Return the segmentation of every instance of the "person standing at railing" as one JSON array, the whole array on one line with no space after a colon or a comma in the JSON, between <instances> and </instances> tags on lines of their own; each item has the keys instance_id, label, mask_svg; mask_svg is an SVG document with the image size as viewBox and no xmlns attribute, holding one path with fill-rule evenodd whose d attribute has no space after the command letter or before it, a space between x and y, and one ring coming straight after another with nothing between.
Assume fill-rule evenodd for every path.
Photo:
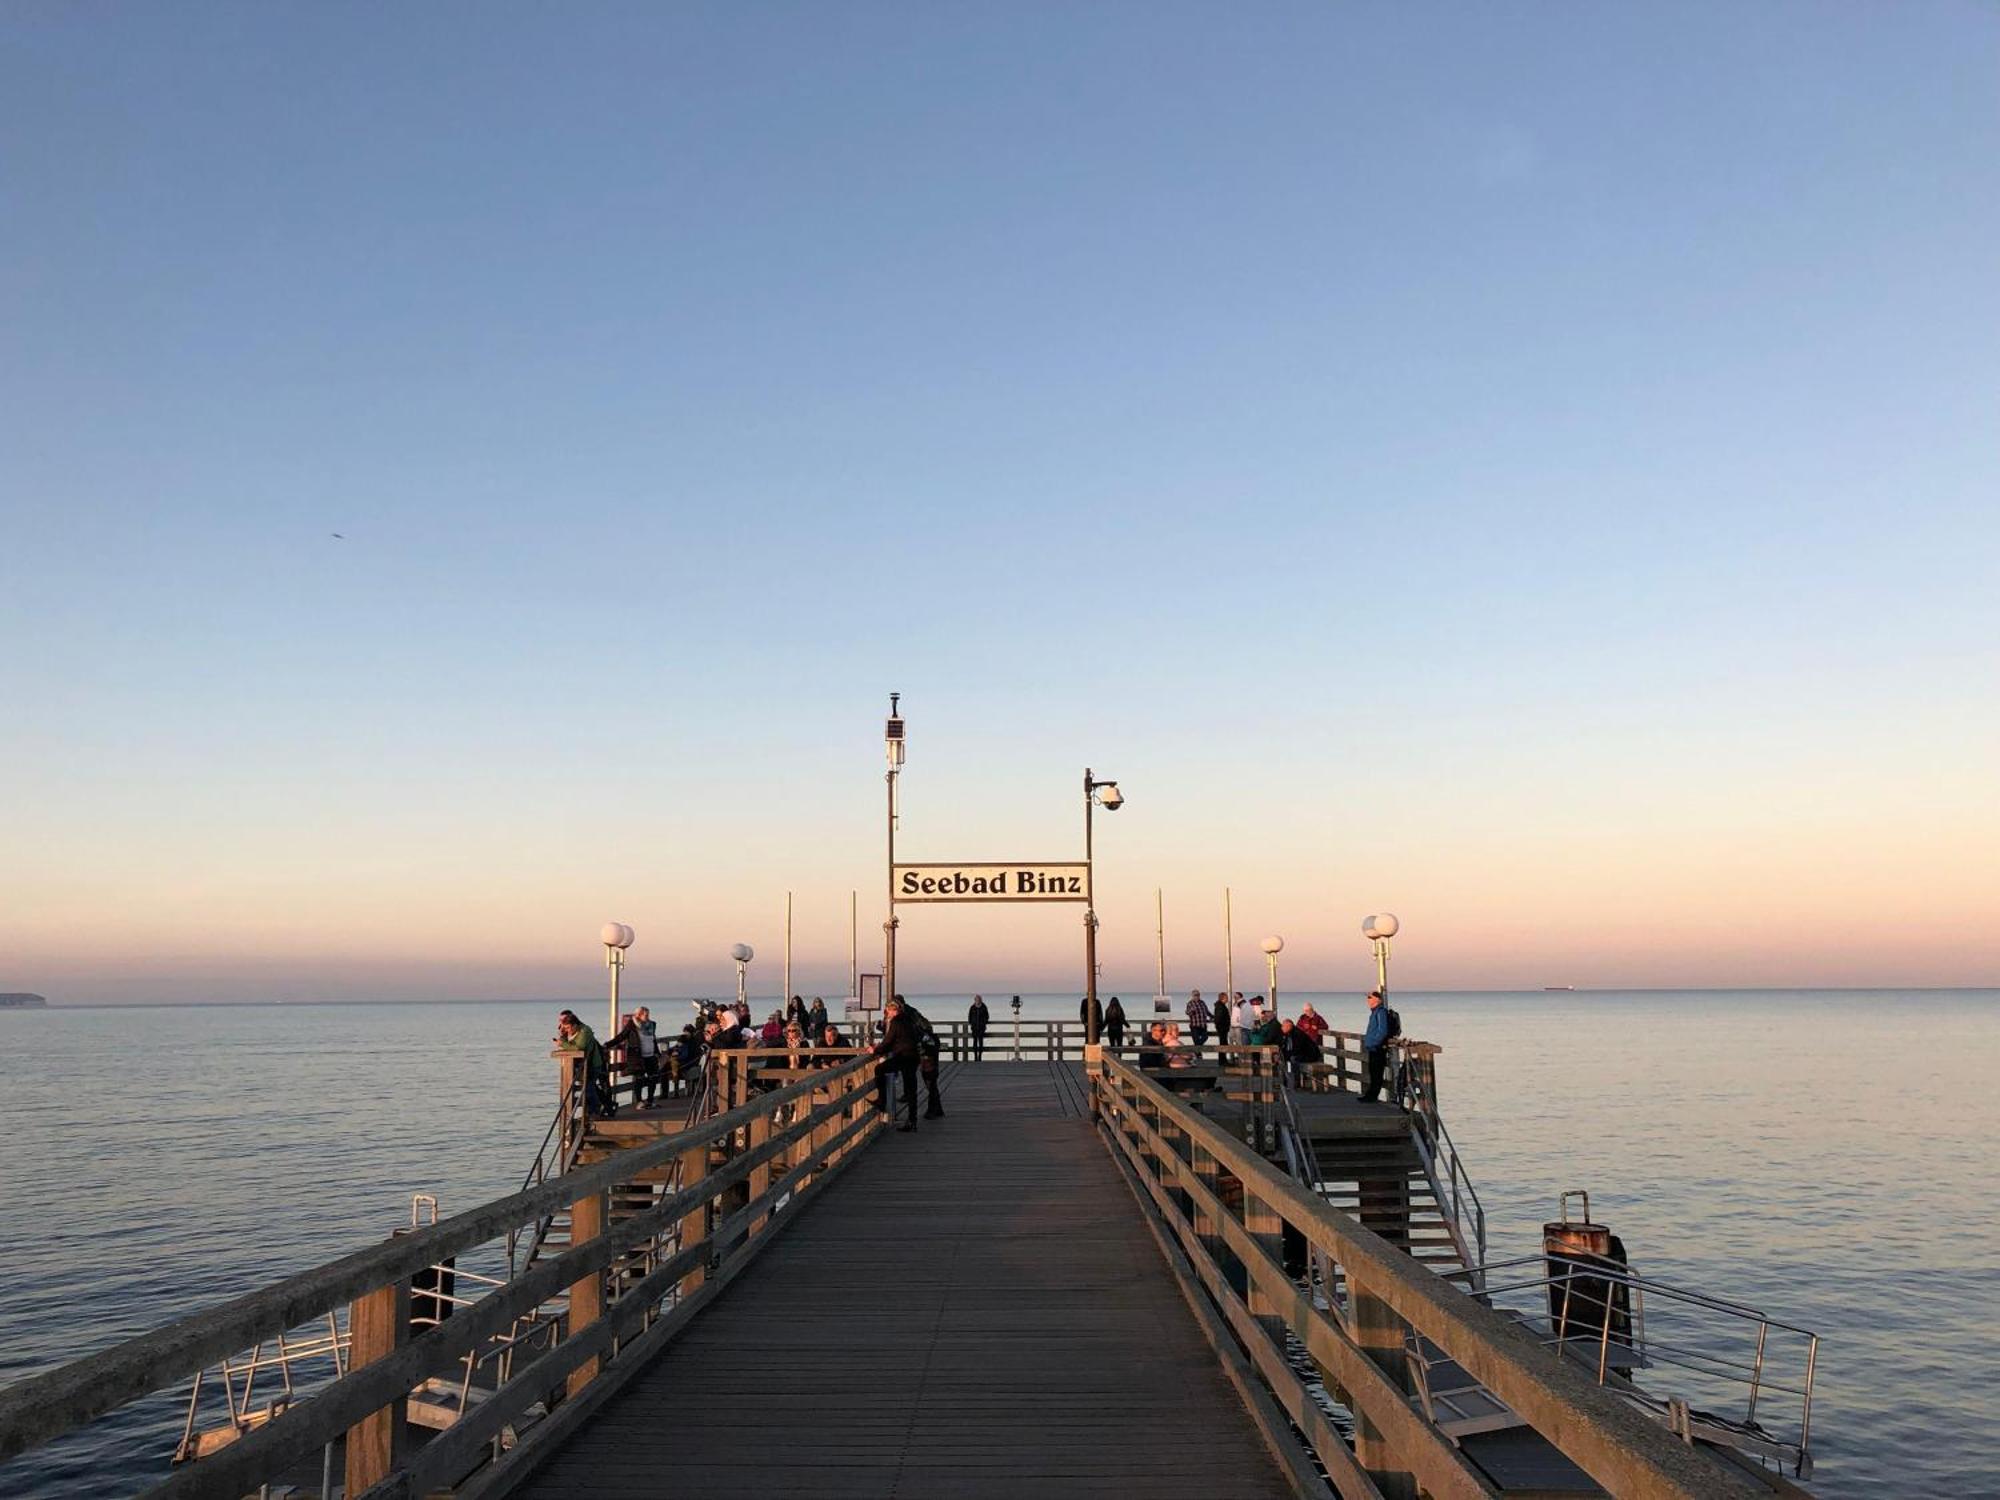
<instances>
[{"instance_id":1,"label":"person standing at railing","mask_svg":"<svg viewBox=\"0 0 2000 1500\"><path fill-rule=\"evenodd\" d=\"M661 1057L656 1025L647 1006L637 1008L618 1036L627 1068L633 1075L634 1105L642 1106L657 1100L661 1084Z\"/></svg>"},{"instance_id":2,"label":"person standing at railing","mask_svg":"<svg viewBox=\"0 0 2000 1500\"><path fill-rule=\"evenodd\" d=\"M806 1032L809 1037L819 1038L829 1024L828 1014L823 998L815 996L807 1013Z\"/></svg>"},{"instance_id":3,"label":"person standing at railing","mask_svg":"<svg viewBox=\"0 0 2000 1500\"><path fill-rule=\"evenodd\" d=\"M1325 1019L1318 1014L1309 1000L1303 1004L1301 1013L1296 1024L1298 1029L1306 1033L1316 1045L1321 1043L1327 1027Z\"/></svg>"},{"instance_id":4,"label":"person standing at railing","mask_svg":"<svg viewBox=\"0 0 2000 1500\"><path fill-rule=\"evenodd\" d=\"M1306 1068L1322 1061L1323 1051L1316 1036L1305 1028L1303 1020L1296 1022L1285 1020L1280 1023L1279 1049L1287 1068L1289 1083L1296 1088L1303 1084Z\"/></svg>"},{"instance_id":5,"label":"person standing at railing","mask_svg":"<svg viewBox=\"0 0 2000 1500\"><path fill-rule=\"evenodd\" d=\"M1079 1017L1083 1030L1083 1035L1086 1039L1094 1033L1101 1037L1103 1033L1104 1009L1103 1004L1092 996L1086 995L1079 1000ZM1095 1024L1093 1027L1093 1011L1095 1016Z\"/></svg>"},{"instance_id":6,"label":"person standing at railing","mask_svg":"<svg viewBox=\"0 0 2000 1500\"><path fill-rule=\"evenodd\" d=\"M1199 989L1191 991L1185 1010L1193 1047L1198 1053L1205 1045L1210 1028L1212 1016L1211 1007L1203 1000Z\"/></svg>"},{"instance_id":7,"label":"person standing at railing","mask_svg":"<svg viewBox=\"0 0 2000 1500\"><path fill-rule=\"evenodd\" d=\"M673 1049L670 1060L672 1089L675 1094L686 1093L686 1086L699 1072L704 1043L701 1030L691 1021L683 1030Z\"/></svg>"},{"instance_id":8,"label":"person standing at railing","mask_svg":"<svg viewBox=\"0 0 2000 1500\"><path fill-rule=\"evenodd\" d=\"M1253 1019L1247 1012L1239 1017L1239 1026L1246 1027L1244 1040L1246 1045L1257 1046L1277 1046L1282 1034L1281 1025L1275 1013L1264 1004L1260 996Z\"/></svg>"},{"instance_id":9,"label":"person standing at railing","mask_svg":"<svg viewBox=\"0 0 2000 1500\"><path fill-rule=\"evenodd\" d=\"M566 1009L560 1013L556 1041L560 1047L582 1053L583 1062L585 1107L587 1113L606 1119L615 1117L617 1110L611 1091L605 1052L592 1029L572 1011Z\"/></svg>"},{"instance_id":10,"label":"person standing at railing","mask_svg":"<svg viewBox=\"0 0 2000 1500\"><path fill-rule=\"evenodd\" d=\"M972 1060L983 1061L985 1038L990 1022L989 1010L981 995L975 994L968 1009L967 1020L971 1038Z\"/></svg>"},{"instance_id":11,"label":"person standing at railing","mask_svg":"<svg viewBox=\"0 0 2000 1500\"><path fill-rule=\"evenodd\" d=\"M1101 1033L1114 1050L1121 1049L1127 1020L1121 1001L1117 996L1113 996L1104 1011Z\"/></svg>"},{"instance_id":12,"label":"person standing at railing","mask_svg":"<svg viewBox=\"0 0 2000 1500\"><path fill-rule=\"evenodd\" d=\"M1213 1011L1216 1031L1218 1050L1236 1040L1232 1035L1234 1016L1233 1008L1227 991L1218 991Z\"/></svg>"},{"instance_id":13,"label":"person standing at railing","mask_svg":"<svg viewBox=\"0 0 2000 1500\"><path fill-rule=\"evenodd\" d=\"M896 1127L899 1132L914 1132L917 1128L917 1078L921 1055L916 1028L906 1012L901 996L895 996L886 1004L883 1037L871 1050L880 1060L875 1071L877 1086L876 1108L886 1117L892 1113L889 1095L889 1079L893 1071L908 1111L907 1122Z\"/></svg>"},{"instance_id":14,"label":"person standing at railing","mask_svg":"<svg viewBox=\"0 0 2000 1500\"><path fill-rule=\"evenodd\" d=\"M1363 1061L1363 1088L1360 1096L1363 1101L1378 1101L1382 1090L1386 1069L1388 1044L1392 1037L1391 1016L1381 991L1375 990L1367 994L1368 1020L1362 1039Z\"/></svg>"}]
</instances>

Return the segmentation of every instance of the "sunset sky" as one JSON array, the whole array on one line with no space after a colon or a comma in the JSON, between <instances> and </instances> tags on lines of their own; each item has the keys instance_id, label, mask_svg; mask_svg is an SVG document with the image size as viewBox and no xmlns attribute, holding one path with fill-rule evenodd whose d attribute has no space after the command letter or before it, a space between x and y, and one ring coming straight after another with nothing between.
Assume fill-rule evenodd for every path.
<instances>
[{"instance_id":1,"label":"sunset sky","mask_svg":"<svg viewBox=\"0 0 2000 1500\"><path fill-rule=\"evenodd\" d=\"M0 985L66 1001L587 995L600 983L599 923L635 925L630 986L652 995L721 992L733 941L759 947L756 987L775 992L786 890L797 894L798 989L845 988L848 891L859 889L864 970L880 966L883 715L898 690L911 728L901 848L912 859L1079 858L1083 767L1120 779L1128 805L1098 825L1107 985L1151 989L1154 887L1165 889L1171 987L1220 982L1222 887L1235 889L1238 987L1262 987L1256 940L1279 931L1293 988L1352 988L1368 974L1360 918L1396 910L1401 982L1420 987L2000 984L2000 11L1965 5L1674 5L41 7L7 14L0 82ZM1082 983L1077 908L907 911L905 989L1068 990Z\"/></svg>"}]
</instances>

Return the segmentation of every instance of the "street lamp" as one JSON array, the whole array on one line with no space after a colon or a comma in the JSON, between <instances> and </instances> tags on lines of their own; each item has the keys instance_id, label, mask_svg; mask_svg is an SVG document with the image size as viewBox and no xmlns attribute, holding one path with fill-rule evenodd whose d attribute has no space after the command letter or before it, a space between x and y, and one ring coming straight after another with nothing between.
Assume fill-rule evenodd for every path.
<instances>
[{"instance_id":1,"label":"street lamp","mask_svg":"<svg viewBox=\"0 0 2000 1500\"><path fill-rule=\"evenodd\" d=\"M1269 1005L1273 1015L1277 1013L1278 994L1277 959L1284 947L1284 940L1281 936L1272 935L1265 938L1260 945L1267 959L1269 987Z\"/></svg>"},{"instance_id":2,"label":"street lamp","mask_svg":"<svg viewBox=\"0 0 2000 1500\"><path fill-rule=\"evenodd\" d=\"M620 982L625 960L625 952L634 942L635 935L632 926L615 922L607 922L601 928L600 939L605 948L605 959L610 972L610 1028L605 1037L607 1043L617 1034L619 1026L620 1004Z\"/></svg>"},{"instance_id":3,"label":"street lamp","mask_svg":"<svg viewBox=\"0 0 2000 1500\"><path fill-rule=\"evenodd\" d=\"M1365 917L1362 927L1363 936L1372 942L1378 968L1378 988L1382 994L1386 1005L1388 993L1387 971L1390 954L1390 941L1397 933L1401 924L1394 914L1383 913Z\"/></svg>"},{"instance_id":4,"label":"street lamp","mask_svg":"<svg viewBox=\"0 0 2000 1500\"><path fill-rule=\"evenodd\" d=\"M747 965L754 957L754 950L749 944L739 943L732 947L731 954L737 969L737 1001L740 1007L746 1002L746 987Z\"/></svg>"},{"instance_id":5,"label":"street lamp","mask_svg":"<svg viewBox=\"0 0 2000 1500\"><path fill-rule=\"evenodd\" d=\"M900 693L891 693L891 714L886 721L884 738L886 759L887 807L888 906L885 924L884 1000L896 995L896 935L898 923L895 906L895 837L899 820L898 784L900 771L905 761L905 724L899 713Z\"/></svg>"},{"instance_id":6,"label":"street lamp","mask_svg":"<svg viewBox=\"0 0 2000 1500\"><path fill-rule=\"evenodd\" d=\"M1096 919L1094 909L1094 864L1093 809L1100 805L1108 812L1114 812L1122 806L1124 800L1115 781L1096 779L1090 768L1086 768L1083 785L1085 806L1087 903L1084 916L1086 951L1085 1041L1088 1046L1094 1046L1099 1042L1097 996Z\"/></svg>"}]
</instances>

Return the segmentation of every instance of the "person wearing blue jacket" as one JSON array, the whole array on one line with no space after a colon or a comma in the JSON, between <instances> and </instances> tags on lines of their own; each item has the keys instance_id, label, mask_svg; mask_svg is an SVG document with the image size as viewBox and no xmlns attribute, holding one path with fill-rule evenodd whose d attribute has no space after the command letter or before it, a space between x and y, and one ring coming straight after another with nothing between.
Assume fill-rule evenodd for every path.
<instances>
[{"instance_id":1,"label":"person wearing blue jacket","mask_svg":"<svg viewBox=\"0 0 2000 1500\"><path fill-rule=\"evenodd\" d=\"M1364 1085L1360 1096L1363 1101L1376 1101L1380 1097L1385 1075L1390 1028L1388 1011L1382 993L1377 989L1366 996L1369 1014L1362 1042L1364 1057Z\"/></svg>"}]
</instances>

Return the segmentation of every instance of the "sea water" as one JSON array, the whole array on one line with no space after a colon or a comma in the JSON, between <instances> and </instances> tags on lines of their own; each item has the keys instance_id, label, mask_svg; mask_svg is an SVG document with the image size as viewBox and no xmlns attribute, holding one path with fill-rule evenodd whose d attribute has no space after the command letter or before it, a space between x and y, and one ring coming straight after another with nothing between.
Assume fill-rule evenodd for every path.
<instances>
[{"instance_id":1,"label":"sea water","mask_svg":"<svg viewBox=\"0 0 2000 1500\"><path fill-rule=\"evenodd\" d=\"M2000 1211L1994 1199L2000 1127L2000 991L1699 991L1396 995L1408 1035L1441 1044L1437 1078L1444 1116L1487 1209L1491 1257L1533 1254L1562 1189L1582 1188L1646 1274L1745 1304L1822 1335L1813 1420L1814 1490L1827 1497L2000 1495ZM412 1193L438 1193L447 1213L517 1189L554 1109L553 1003L71 1008L0 1014L0 1382L10 1382L384 1237L407 1218ZM0 1468L0 1496L125 1495L165 1476L187 1397L182 1385ZM1356 997L1286 995L1285 1014L1308 998L1341 1030L1363 1024ZM1026 1018L1076 1017L1075 997L1024 996ZM1005 1050L1011 995L990 991L990 1053ZM914 997L935 1022L962 1017L968 995ZM662 1022L677 1024L688 1002L651 1002ZM1151 998L1126 996L1128 1016L1148 1020Z\"/></svg>"}]
</instances>

